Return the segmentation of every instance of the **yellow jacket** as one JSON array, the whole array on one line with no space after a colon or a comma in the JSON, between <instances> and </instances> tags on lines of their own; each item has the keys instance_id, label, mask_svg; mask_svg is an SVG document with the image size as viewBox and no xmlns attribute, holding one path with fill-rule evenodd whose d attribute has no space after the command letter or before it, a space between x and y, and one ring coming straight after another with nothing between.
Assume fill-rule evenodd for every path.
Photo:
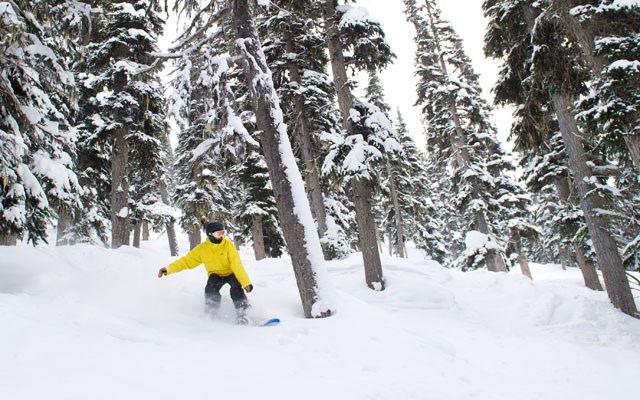
<instances>
[{"instance_id":1,"label":"yellow jacket","mask_svg":"<svg viewBox=\"0 0 640 400\"><path fill-rule=\"evenodd\" d=\"M179 259L172 263L167 268L167 274L175 273L187 269L191 269L203 264L209 275L214 274L225 277L234 274L237 279L243 288L251 284L250 279L240 259L240 257L235 245L232 241L224 237L220 244L216 244L207 239L194 248L188 253Z\"/></svg>"}]
</instances>

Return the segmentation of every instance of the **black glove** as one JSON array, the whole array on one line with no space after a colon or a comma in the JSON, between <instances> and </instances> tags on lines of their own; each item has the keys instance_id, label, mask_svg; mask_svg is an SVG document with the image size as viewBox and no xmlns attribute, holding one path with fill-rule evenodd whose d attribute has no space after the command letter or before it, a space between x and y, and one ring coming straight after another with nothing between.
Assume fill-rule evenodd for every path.
<instances>
[{"instance_id":1,"label":"black glove","mask_svg":"<svg viewBox=\"0 0 640 400\"><path fill-rule=\"evenodd\" d=\"M159 269L158 274L158 278L160 278L167 275L167 268L165 267L163 267Z\"/></svg>"},{"instance_id":2,"label":"black glove","mask_svg":"<svg viewBox=\"0 0 640 400\"><path fill-rule=\"evenodd\" d=\"M253 289L253 285L249 284L251 285L246 285L248 286L244 287L244 290L248 293L250 293Z\"/></svg>"}]
</instances>

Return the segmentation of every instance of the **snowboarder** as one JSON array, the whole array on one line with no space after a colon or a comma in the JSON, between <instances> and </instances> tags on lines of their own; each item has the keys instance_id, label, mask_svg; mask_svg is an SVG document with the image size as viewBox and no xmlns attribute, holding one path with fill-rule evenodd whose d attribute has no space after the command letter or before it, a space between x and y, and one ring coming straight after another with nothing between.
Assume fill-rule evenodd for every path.
<instances>
[{"instance_id":1,"label":"snowboarder","mask_svg":"<svg viewBox=\"0 0 640 400\"><path fill-rule=\"evenodd\" d=\"M246 312L249 305L245 292L250 293L253 288L249 277L242 263L238 252L234 243L225 236L225 229L221 222L216 221L207 223L204 228L208 238L184 256L167 266L159 269L158 278L187 269L191 269L203 264L208 274L208 279L205 289L205 311L211 315L215 315L220 306L221 296L219 292L223 285L230 284L230 295L236 310L238 324L248 324Z\"/></svg>"}]
</instances>

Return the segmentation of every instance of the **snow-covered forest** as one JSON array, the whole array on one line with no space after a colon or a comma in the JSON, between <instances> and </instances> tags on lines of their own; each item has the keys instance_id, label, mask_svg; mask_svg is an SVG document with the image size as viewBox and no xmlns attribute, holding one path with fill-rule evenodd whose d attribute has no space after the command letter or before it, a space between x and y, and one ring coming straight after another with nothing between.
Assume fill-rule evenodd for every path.
<instances>
[{"instance_id":1,"label":"snow-covered forest","mask_svg":"<svg viewBox=\"0 0 640 400\"><path fill-rule=\"evenodd\" d=\"M488 21L484 51L503 65L494 88L495 104L515 107L510 136L515 154L507 154L490 120L493 107L481 95L477 76L454 28L442 17L437 0L397 0L414 31L416 87L405 88L416 93L424 132L410 132L404 118L409 110L391 109L378 74L394 61L394 49L388 45L382 26L362 7L339 0L218 0L44 1L0 0L0 93L3 102L0 111L0 245L31 245L138 247L154 233L166 233L169 257L188 251L178 246L178 233L186 232L191 249L200 242L203 223L221 219L239 246L251 246L257 260L290 255L305 317L328 317L337 311L325 262L360 254L365 284L376 292L388 287L381 253L406 258L408 246L420 249L424 257L455 270L519 271L535 281L529 262L552 263L579 270L588 289L606 292L614 308L637 318L637 272L640 243L640 1L631 0L486 0L481 7ZM168 18L178 18L179 29L168 51L160 51L159 44ZM425 134L426 147L416 145L415 136Z\"/></svg>"},{"instance_id":2,"label":"snow-covered forest","mask_svg":"<svg viewBox=\"0 0 640 400\"><path fill-rule=\"evenodd\" d=\"M417 100L412 108L388 103L384 71L398 61L382 24L372 16L365 0L0 0L0 395L4 399L328 399L520 399L633 400L640 361L640 0L484 0L484 55L501 66L490 97L482 93L480 79L460 35L444 17L438 0L392 0L412 33L414 84L401 88ZM235 298L225 285L213 319L203 306L204 268L161 279L164 268L200 244L209 244L202 227L219 220L237 248L252 285L242 286L249 326L234 325ZM494 121L496 107L514 110L507 146L498 134ZM278 326L259 326L273 316L282 320Z\"/></svg>"}]
</instances>

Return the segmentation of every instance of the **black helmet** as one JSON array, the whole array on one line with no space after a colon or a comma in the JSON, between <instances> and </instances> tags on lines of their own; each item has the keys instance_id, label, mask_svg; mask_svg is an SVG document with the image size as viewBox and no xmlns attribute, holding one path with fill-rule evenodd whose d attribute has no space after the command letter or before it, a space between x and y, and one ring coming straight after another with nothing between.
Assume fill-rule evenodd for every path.
<instances>
[{"instance_id":1,"label":"black helmet","mask_svg":"<svg viewBox=\"0 0 640 400\"><path fill-rule=\"evenodd\" d=\"M220 222L214 221L206 224L205 227L205 232L211 241L215 243L220 243L224 234L224 225ZM222 234L214 235L217 232L222 232Z\"/></svg>"}]
</instances>

